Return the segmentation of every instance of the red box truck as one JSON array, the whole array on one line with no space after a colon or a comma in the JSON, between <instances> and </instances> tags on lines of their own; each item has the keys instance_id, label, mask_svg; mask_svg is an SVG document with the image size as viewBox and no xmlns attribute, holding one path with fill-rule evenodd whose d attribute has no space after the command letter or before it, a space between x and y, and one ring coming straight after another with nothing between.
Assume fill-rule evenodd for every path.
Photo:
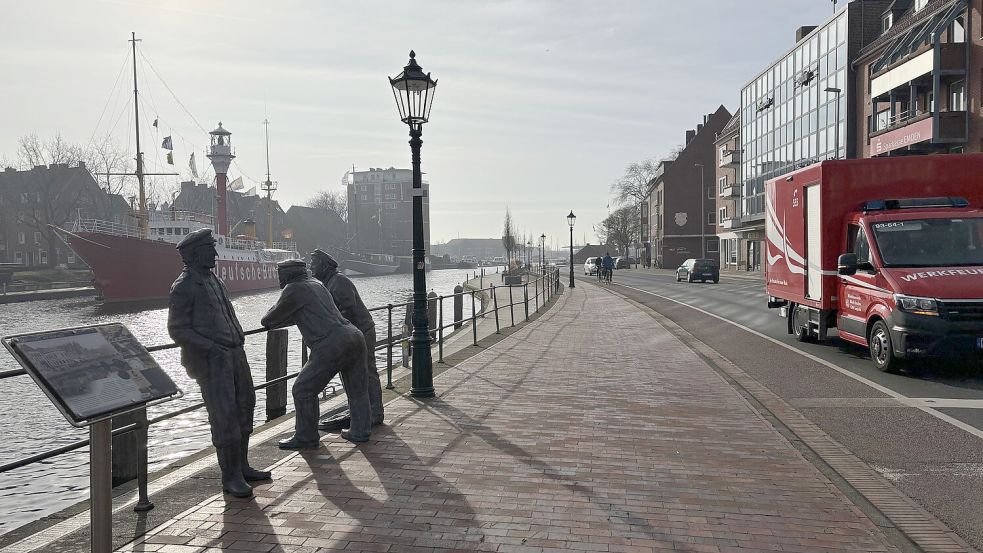
<instances>
[{"instance_id":1,"label":"red box truck","mask_svg":"<svg viewBox=\"0 0 983 553\"><path fill-rule=\"evenodd\" d=\"M835 327L840 338L869 348L872 360L881 371L895 370L903 359L924 356L972 355L983 351L983 153L824 161L765 183L765 276L769 307L778 309L787 320L789 332L801 340L826 339L829 328Z\"/></svg>"}]
</instances>

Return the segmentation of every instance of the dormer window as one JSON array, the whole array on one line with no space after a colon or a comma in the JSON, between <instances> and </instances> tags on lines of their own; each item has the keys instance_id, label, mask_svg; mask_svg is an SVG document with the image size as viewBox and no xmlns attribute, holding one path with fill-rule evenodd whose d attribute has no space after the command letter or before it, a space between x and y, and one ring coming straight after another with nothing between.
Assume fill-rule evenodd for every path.
<instances>
[{"instance_id":1,"label":"dormer window","mask_svg":"<svg viewBox=\"0 0 983 553\"><path fill-rule=\"evenodd\" d=\"M893 24L893 12L889 12L882 17L882 34L887 32Z\"/></svg>"},{"instance_id":2,"label":"dormer window","mask_svg":"<svg viewBox=\"0 0 983 553\"><path fill-rule=\"evenodd\" d=\"M929 0L915 0L914 8L914 12L917 12L924 8L928 3Z\"/></svg>"}]
</instances>

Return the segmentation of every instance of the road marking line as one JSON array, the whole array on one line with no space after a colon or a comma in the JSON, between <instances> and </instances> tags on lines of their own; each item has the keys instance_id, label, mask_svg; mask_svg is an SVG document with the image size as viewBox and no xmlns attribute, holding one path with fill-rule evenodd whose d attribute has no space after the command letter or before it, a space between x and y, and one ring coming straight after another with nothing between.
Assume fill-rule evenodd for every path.
<instances>
[{"instance_id":1,"label":"road marking line","mask_svg":"<svg viewBox=\"0 0 983 553\"><path fill-rule=\"evenodd\" d=\"M805 357L855 380L926 413L938 419L946 422L983 440L983 431L935 409L923 403L917 398L911 398L832 363L807 352L801 350L739 323L732 321L703 309L667 296L625 284L617 284L619 286L647 294L682 305L694 310L722 321Z\"/></svg>"}]
</instances>

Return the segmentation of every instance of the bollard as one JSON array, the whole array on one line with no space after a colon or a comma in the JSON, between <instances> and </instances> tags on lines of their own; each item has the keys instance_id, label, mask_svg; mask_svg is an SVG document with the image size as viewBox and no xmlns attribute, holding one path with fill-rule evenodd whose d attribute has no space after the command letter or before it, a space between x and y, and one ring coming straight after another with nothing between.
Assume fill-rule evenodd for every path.
<instances>
[{"instance_id":1,"label":"bollard","mask_svg":"<svg viewBox=\"0 0 983 553\"><path fill-rule=\"evenodd\" d=\"M472 315L471 320L473 339L473 345L477 345L477 338L476 315L475 292L472 289L471 293L472 307Z\"/></svg>"},{"instance_id":2,"label":"bollard","mask_svg":"<svg viewBox=\"0 0 983 553\"><path fill-rule=\"evenodd\" d=\"M138 452L139 448L138 437L136 431L131 431L112 437L112 446L114 454L111 461L112 471L111 484L115 487L138 477ZM112 428L115 429L139 422L141 418L137 410L112 417Z\"/></svg>"},{"instance_id":3,"label":"bollard","mask_svg":"<svg viewBox=\"0 0 983 553\"><path fill-rule=\"evenodd\" d=\"M493 302L493 306L495 317L496 334L500 334L500 328L498 307L497 296L494 285L493 283L491 286L491 293Z\"/></svg>"},{"instance_id":4,"label":"bollard","mask_svg":"<svg viewBox=\"0 0 983 553\"><path fill-rule=\"evenodd\" d=\"M463 292L464 288L460 285L454 287L454 303L453 307L454 321L454 330L459 329L463 324Z\"/></svg>"},{"instance_id":5,"label":"bollard","mask_svg":"<svg viewBox=\"0 0 983 553\"><path fill-rule=\"evenodd\" d=\"M437 300L438 296L435 292L431 291L427 296L428 329L430 335L431 343L435 338L436 333L437 311Z\"/></svg>"},{"instance_id":6,"label":"bollard","mask_svg":"<svg viewBox=\"0 0 983 553\"><path fill-rule=\"evenodd\" d=\"M403 356L402 365L407 368L410 367L410 362L412 355L412 344L410 339L412 332L412 321L413 299L411 294L409 304L405 308L403 326L401 336L401 343Z\"/></svg>"},{"instance_id":7,"label":"bollard","mask_svg":"<svg viewBox=\"0 0 983 553\"><path fill-rule=\"evenodd\" d=\"M443 302L444 298L440 297L438 301L438 325L437 329L438 353L438 363L443 363L443 331L444 327L443 320Z\"/></svg>"},{"instance_id":8,"label":"bollard","mask_svg":"<svg viewBox=\"0 0 983 553\"><path fill-rule=\"evenodd\" d=\"M286 376L287 372L288 331L284 328L267 331L266 347L266 380L269 381ZM287 382L285 381L266 387L266 420L269 421L282 416L286 414L287 396Z\"/></svg>"},{"instance_id":9,"label":"bollard","mask_svg":"<svg viewBox=\"0 0 983 553\"><path fill-rule=\"evenodd\" d=\"M387 389L393 389L392 378L392 365L393 343L393 329L392 318L393 306L391 303L387 305L388 332L387 349Z\"/></svg>"},{"instance_id":10,"label":"bollard","mask_svg":"<svg viewBox=\"0 0 983 553\"><path fill-rule=\"evenodd\" d=\"M528 288L528 283L523 283L524 293L524 300L525 318L526 323L529 321Z\"/></svg>"},{"instance_id":11,"label":"bollard","mask_svg":"<svg viewBox=\"0 0 983 553\"><path fill-rule=\"evenodd\" d=\"M149 500L148 493L148 449L147 445L148 439L148 425L145 408L138 411L140 417L139 426L136 431L138 442L138 471L137 475L138 485L138 500L132 509L136 512L145 512L154 508L154 504Z\"/></svg>"},{"instance_id":12,"label":"bollard","mask_svg":"<svg viewBox=\"0 0 983 553\"><path fill-rule=\"evenodd\" d=\"M537 314L539 312L540 298L540 292L539 288L540 278L538 278L534 281L535 291L535 310Z\"/></svg>"},{"instance_id":13,"label":"bollard","mask_svg":"<svg viewBox=\"0 0 983 553\"><path fill-rule=\"evenodd\" d=\"M511 326L514 327L515 320L514 317L514 306L513 291L513 287L509 284L509 304L510 310Z\"/></svg>"}]
</instances>

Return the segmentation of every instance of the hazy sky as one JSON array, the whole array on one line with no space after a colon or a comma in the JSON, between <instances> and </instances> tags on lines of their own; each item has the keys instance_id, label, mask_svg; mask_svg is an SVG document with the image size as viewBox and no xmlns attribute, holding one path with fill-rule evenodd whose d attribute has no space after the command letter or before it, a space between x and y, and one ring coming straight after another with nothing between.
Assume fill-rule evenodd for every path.
<instances>
[{"instance_id":1,"label":"hazy sky","mask_svg":"<svg viewBox=\"0 0 983 553\"><path fill-rule=\"evenodd\" d=\"M721 104L735 112L741 86L792 46L796 27L821 22L832 15L831 0L444 1L191 1L0 0L0 156L12 157L19 137L30 133L82 143L108 132L132 151L132 69L123 67L131 30L139 37L142 145L151 170L165 156L159 147L162 136L173 135L177 169L186 171L188 155L195 149L200 169L208 132L220 121L232 132L238 158L230 177L244 173L247 189L266 173L262 119L269 117L271 167L281 205L302 204L320 189L336 188L349 167L410 167L407 128L399 121L387 78L399 72L413 48L422 67L440 81L429 125L424 127L422 160L431 188L432 242L459 237L500 237L505 208L510 207L519 231L567 243L566 214L572 209L578 216L575 240L596 242L591 228L606 215L610 185L630 162L662 155L683 141L684 133ZM159 118L159 132L148 123Z\"/></svg>"}]
</instances>

